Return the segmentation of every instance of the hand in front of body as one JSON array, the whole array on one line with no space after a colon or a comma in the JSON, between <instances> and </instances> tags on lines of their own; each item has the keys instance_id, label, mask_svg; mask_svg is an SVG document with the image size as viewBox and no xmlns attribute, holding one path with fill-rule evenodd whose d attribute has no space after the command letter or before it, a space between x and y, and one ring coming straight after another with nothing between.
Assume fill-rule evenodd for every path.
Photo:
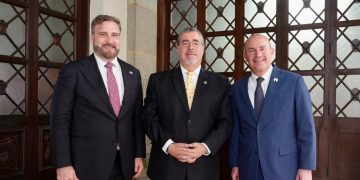
<instances>
[{"instance_id":1,"label":"hand in front of body","mask_svg":"<svg viewBox=\"0 0 360 180\"><path fill-rule=\"evenodd\" d=\"M303 169L299 169L297 173L296 178L295 180L312 180L312 171L310 170Z\"/></svg>"},{"instance_id":2,"label":"hand in front of body","mask_svg":"<svg viewBox=\"0 0 360 180\"><path fill-rule=\"evenodd\" d=\"M57 180L80 180L77 177L74 169L73 166L67 166L65 167L57 168L56 171L57 176Z\"/></svg>"}]
</instances>

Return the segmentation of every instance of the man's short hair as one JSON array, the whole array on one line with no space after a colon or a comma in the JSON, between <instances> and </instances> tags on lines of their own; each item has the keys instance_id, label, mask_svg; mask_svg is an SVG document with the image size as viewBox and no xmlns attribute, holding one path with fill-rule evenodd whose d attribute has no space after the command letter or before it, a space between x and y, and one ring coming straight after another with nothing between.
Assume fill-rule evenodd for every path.
<instances>
[{"instance_id":1,"label":"man's short hair","mask_svg":"<svg viewBox=\"0 0 360 180\"><path fill-rule=\"evenodd\" d=\"M119 19L113 16L105 15L99 15L97 16L92 20L91 25L91 32L93 35L94 31L94 27L99 24L101 24L106 21L111 21L116 23L119 27L119 31L121 32L121 25Z\"/></svg>"}]
</instances>

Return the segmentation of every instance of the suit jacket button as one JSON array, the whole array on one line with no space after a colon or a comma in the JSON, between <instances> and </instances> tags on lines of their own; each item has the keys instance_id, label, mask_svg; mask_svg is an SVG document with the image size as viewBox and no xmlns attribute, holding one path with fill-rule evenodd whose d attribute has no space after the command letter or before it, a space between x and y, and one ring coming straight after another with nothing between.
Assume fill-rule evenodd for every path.
<instances>
[{"instance_id":1,"label":"suit jacket button","mask_svg":"<svg viewBox=\"0 0 360 180\"><path fill-rule=\"evenodd\" d=\"M260 135L261 134L261 130L257 130L259 131L256 133Z\"/></svg>"},{"instance_id":2,"label":"suit jacket button","mask_svg":"<svg viewBox=\"0 0 360 180\"><path fill-rule=\"evenodd\" d=\"M187 123L190 124L191 124L191 120L188 120Z\"/></svg>"},{"instance_id":3,"label":"suit jacket button","mask_svg":"<svg viewBox=\"0 0 360 180\"><path fill-rule=\"evenodd\" d=\"M117 145L116 141L113 141L114 142L112 143L115 147Z\"/></svg>"}]
</instances>

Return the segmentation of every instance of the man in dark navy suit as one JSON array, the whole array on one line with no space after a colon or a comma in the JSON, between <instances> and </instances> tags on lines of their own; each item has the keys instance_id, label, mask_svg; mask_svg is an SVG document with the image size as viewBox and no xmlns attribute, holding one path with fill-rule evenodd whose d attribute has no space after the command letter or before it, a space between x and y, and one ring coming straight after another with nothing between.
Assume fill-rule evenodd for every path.
<instances>
[{"instance_id":1,"label":"man in dark navy suit","mask_svg":"<svg viewBox=\"0 0 360 180\"><path fill-rule=\"evenodd\" d=\"M141 122L142 96L141 78L138 70L132 66L117 58L120 46L119 39L121 28L119 20L114 17L106 15L99 15L91 23L91 40L93 44L94 54L64 66L59 75L54 94L51 111L51 131L54 165L57 169L57 180L129 180L133 177L138 177L144 167L143 160L145 153L145 145L143 127Z\"/></svg>"}]
</instances>

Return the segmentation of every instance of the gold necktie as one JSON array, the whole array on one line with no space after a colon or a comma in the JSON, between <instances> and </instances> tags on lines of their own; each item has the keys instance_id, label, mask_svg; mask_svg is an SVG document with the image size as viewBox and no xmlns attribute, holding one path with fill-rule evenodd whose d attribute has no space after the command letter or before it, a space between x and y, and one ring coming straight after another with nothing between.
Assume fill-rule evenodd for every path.
<instances>
[{"instance_id":1,"label":"gold necktie","mask_svg":"<svg viewBox=\"0 0 360 180\"><path fill-rule=\"evenodd\" d=\"M187 72L187 76L185 81L185 85L187 97L189 109L191 109L192 104L195 90L195 85L193 81L193 76L194 72Z\"/></svg>"}]
</instances>

